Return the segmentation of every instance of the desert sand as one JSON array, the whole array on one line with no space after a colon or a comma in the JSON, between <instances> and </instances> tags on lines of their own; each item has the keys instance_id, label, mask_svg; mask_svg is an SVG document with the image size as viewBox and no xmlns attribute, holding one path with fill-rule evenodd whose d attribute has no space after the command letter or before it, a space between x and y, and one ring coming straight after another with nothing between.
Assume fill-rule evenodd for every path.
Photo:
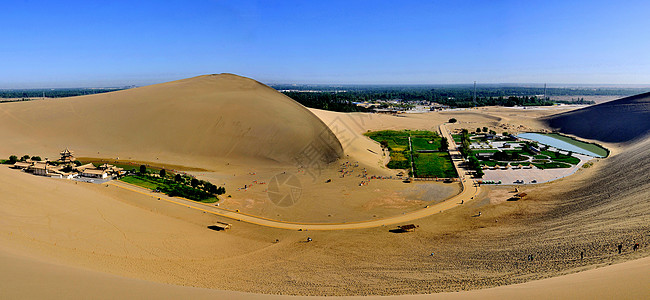
<instances>
[{"instance_id":1,"label":"desert sand","mask_svg":"<svg viewBox=\"0 0 650 300\"><path fill-rule=\"evenodd\" d=\"M530 196L518 202L508 202L513 187L485 187L475 199L447 211L412 221L420 226L414 233L396 234L387 227L326 231L301 231L277 229L229 219L109 185L99 185L39 177L0 166L0 263L13 271L4 274L2 289L19 298L39 297L36 287L58 290L57 299L73 295L113 295L140 298L150 295L172 298L185 294L194 297L222 296L248 298L266 294L327 296L430 294L442 297L494 297L526 295L542 298L574 292L576 297L622 293L632 298L650 290L650 280L642 271L647 269L650 223L648 134L642 131L624 143L600 142L613 150L611 156L558 181L523 188ZM366 186L359 186L359 171L388 177L397 173L384 167L386 158L379 145L361 135L368 130L409 128L433 130L453 116L460 121L451 129L483 127L510 132L549 128L541 118L563 112L562 108L531 110L489 108L396 116L338 113L307 109L255 81L231 75L212 75L101 95L0 105L1 156L28 153L54 157L62 148L71 147L80 156L141 160L184 166L197 177L225 185L231 197L222 199L221 207L290 222L351 222L412 212L447 199L460 191L459 185L421 183L405 184L398 180L373 180ZM291 173L301 180L303 194L294 205L283 207L271 202L262 183L245 190L236 190L254 181L268 182L279 173ZM311 145L315 149L319 163L305 167L293 159ZM217 220L232 223L234 228L223 233L206 228ZM351 176L338 177L342 164L358 164ZM567 283L584 284L589 291L571 290ZM618 243L625 245L622 255L615 252ZM88 284L69 285L74 277ZM590 108L572 111L578 118ZM630 250L633 242L642 245L638 251ZM614 266L591 270L609 264Z\"/></svg>"}]
</instances>

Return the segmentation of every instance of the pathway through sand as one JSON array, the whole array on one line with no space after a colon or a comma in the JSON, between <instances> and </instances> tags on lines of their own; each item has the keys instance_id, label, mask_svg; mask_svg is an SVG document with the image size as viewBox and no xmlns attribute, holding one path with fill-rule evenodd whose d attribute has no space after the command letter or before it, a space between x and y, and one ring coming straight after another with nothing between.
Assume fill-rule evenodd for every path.
<instances>
[{"instance_id":1,"label":"pathway through sand","mask_svg":"<svg viewBox=\"0 0 650 300\"><path fill-rule=\"evenodd\" d=\"M171 203L206 212L236 220L268 227L293 230L334 230L357 229L377 227L391 225L408 222L442 212L455 207L473 199L479 194L480 190L478 186L474 184L470 176L459 167L462 160L452 158L461 156L449 131L443 123L439 128L441 134L448 139L450 145L449 150L453 162L462 183L462 189L459 194L447 200L437 204L431 205L419 210L390 217L356 222L336 223L303 223L283 221L247 214L237 210L232 210L185 199L167 196L162 194L154 193L147 189L119 181L110 182L110 184L117 187L153 197Z\"/></svg>"}]
</instances>

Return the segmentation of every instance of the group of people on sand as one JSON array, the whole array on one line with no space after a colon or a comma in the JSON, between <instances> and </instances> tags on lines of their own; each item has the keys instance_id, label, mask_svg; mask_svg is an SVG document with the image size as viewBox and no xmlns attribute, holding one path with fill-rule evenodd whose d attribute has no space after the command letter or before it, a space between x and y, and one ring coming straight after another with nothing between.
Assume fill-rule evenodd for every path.
<instances>
[{"instance_id":1,"label":"group of people on sand","mask_svg":"<svg viewBox=\"0 0 650 300\"><path fill-rule=\"evenodd\" d=\"M618 253L618 254L622 254L623 246L622 242L620 245L619 243L617 247ZM640 247L639 243L635 243L636 244L633 244L632 249L635 253L639 248Z\"/></svg>"}]
</instances>

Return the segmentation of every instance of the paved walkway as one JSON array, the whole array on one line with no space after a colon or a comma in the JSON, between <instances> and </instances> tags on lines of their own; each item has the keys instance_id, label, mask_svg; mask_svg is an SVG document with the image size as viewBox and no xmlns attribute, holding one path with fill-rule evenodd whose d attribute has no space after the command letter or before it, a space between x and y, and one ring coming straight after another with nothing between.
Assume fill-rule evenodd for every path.
<instances>
[{"instance_id":1,"label":"paved walkway","mask_svg":"<svg viewBox=\"0 0 650 300\"><path fill-rule=\"evenodd\" d=\"M390 217L379 219L373 219L364 221L340 223L302 223L277 220L249 214L240 211L228 209L176 197L172 197L120 181L113 181L107 184L120 188L145 195L171 203L232 219L262 226L292 230L336 230L357 229L378 227L404 223L436 214L458 206L462 201L466 202L471 200L478 195L480 191L478 186L473 183L470 176L458 166L463 160L454 158L453 162L461 179L462 187L462 191L458 194L443 202L428 206L419 210ZM446 126L441 125L440 130L441 134L448 138L450 153L453 157L460 157L457 147Z\"/></svg>"}]
</instances>

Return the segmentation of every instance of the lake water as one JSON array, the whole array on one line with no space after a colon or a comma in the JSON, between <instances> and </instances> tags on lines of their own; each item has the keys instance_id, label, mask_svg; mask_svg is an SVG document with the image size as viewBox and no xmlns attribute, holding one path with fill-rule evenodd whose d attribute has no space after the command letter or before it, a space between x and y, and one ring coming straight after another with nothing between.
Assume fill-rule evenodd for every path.
<instances>
[{"instance_id":1,"label":"lake water","mask_svg":"<svg viewBox=\"0 0 650 300\"><path fill-rule=\"evenodd\" d=\"M604 157L587 150L577 146L569 143L565 141L559 140L551 136L535 133L522 133L517 135L517 137L535 141L539 143L547 145L561 150L568 151L572 151L572 152L586 155L594 157Z\"/></svg>"}]
</instances>

